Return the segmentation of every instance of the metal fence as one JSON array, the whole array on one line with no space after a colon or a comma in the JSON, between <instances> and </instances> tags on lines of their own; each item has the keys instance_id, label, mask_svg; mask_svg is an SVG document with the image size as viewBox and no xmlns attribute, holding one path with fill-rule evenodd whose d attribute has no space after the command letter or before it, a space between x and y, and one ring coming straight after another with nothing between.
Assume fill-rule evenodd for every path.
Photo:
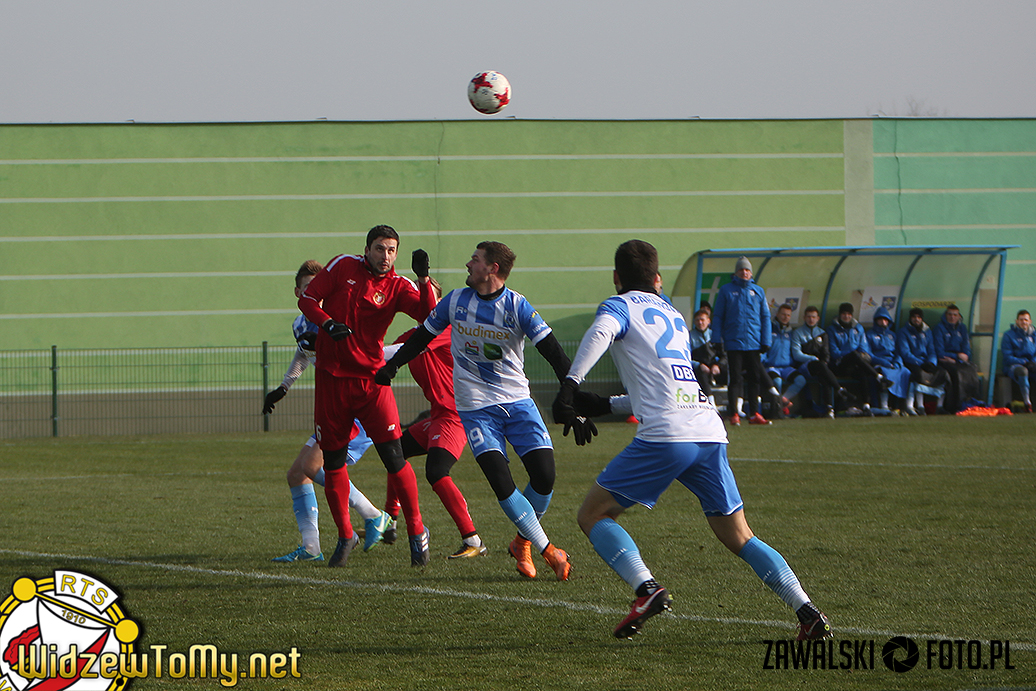
<instances>
[{"instance_id":1,"label":"metal fence","mask_svg":"<svg viewBox=\"0 0 1036 691\"><path fill-rule=\"evenodd\" d=\"M313 367L307 369L270 416L260 414L265 392L279 385L296 347L263 345L234 347L71 350L0 351L0 438L82 436L231 433L270 430L310 430L312 426L313 396ZM558 384L548 363L532 351L526 357L526 369L536 401L546 413ZM405 367L393 383L402 422L407 423L429 406ZM611 392L619 378L609 357L596 366L590 383ZM579 343L567 341L561 345L572 355Z\"/></svg>"}]
</instances>

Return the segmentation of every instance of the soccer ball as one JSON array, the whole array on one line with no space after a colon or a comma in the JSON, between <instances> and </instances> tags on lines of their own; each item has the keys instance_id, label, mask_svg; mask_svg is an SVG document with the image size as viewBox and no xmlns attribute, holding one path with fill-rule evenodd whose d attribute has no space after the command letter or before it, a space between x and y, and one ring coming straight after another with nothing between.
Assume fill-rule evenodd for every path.
<instances>
[{"instance_id":1,"label":"soccer ball","mask_svg":"<svg viewBox=\"0 0 1036 691\"><path fill-rule=\"evenodd\" d=\"M502 74L492 71L478 73L470 82L468 86L468 99L472 106L478 111L484 114L491 115L499 112L509 103L511 96L511 88L508 81Z\"/></svg>"}]
</instances>

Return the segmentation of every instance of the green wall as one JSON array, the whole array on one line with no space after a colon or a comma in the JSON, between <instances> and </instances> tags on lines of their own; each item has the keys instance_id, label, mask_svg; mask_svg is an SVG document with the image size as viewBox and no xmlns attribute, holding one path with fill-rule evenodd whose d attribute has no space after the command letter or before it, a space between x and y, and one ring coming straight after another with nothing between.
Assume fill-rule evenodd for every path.
<instances>
[{"instance_id":1,"label":"green wall","mask_svg":"<svg viewBox=\"0 0 1036 691\"><path fill-rule=\"evenodd\" d=\"M504 120L456 122L149 125L0 126L0 349L235 345L291 342L287 326L296 313L292 277L301 260L361 252L366 229L381 222L395 226L403 238L401 267L409 271L408 250L425 247L445 288L463 285L464 264L478 240L498 239L516 250L519 262L508 284L531 299L564 340L578 338L599 301L611 292L611 257L617 243L634 236L659 247L665 281L670 285L688 255L707 248L865 244L1019 244L1009 268L1007 307L1028 300L1034 264L1036 124L1030 121L522 121Z\"/></svg>"}]
</instances>

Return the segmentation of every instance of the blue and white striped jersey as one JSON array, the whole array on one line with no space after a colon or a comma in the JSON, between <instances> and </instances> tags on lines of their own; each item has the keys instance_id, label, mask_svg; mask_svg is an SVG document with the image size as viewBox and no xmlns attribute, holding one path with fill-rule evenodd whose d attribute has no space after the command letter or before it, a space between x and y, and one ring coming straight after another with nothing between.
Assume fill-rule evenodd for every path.
<instances>
[{"instance_id":1,"label":"blue and white striped jersey","mask_svg":"<svg viewBox=\"0 0 1036 691\"><path fill-rule=\"evenodd\" d=\"M310 363L315 362L316 355L315 350L316 335L319 331L319 327L308 320L304 315L300 314L294 321L292 327L293 335L298 345L299 350L309 359Z\"/></svg>"},{"instance_id":2,"label":"blue and white striped jersey","mask_svg":"<svg viewBox=\"0 0 1036 691\"><path fill-rule=\"evenodd\" d=\"M491 300L483 300L470 286L449 292L438 304L424 323L425 328L437 336L452 324L451 349L454 361L454 384L457 410L469 411L530 398L529 382L524 372L524 340L526 335L534 345L552 332L549 326L522 295L505 287L500 295Z\"/></svg>"},{"instance_id":3,"label":"blue and white striped jersey","mask_svg":"<svg viewBox=\"0 0 1036 691\"><path fill-rule=\"evenodd\" d=\"M610 349L621 379L629 395L633 413L639 421L637 438L653 442L728 442L724 425L715 408L701 390L692 367L687 325L681 313L664 299L653 293L631 291L609 298L599 306L594 322L584 336L567 377L581 383L595 363Z\"/></svg>"}]
</instances>

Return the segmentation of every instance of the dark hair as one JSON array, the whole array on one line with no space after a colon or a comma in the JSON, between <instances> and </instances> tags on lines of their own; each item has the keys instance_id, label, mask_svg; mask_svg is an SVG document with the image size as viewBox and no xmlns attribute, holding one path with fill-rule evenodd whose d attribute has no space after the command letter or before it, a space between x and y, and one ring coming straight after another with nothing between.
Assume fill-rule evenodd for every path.
<instances>
[{"instance_id":1,"label":"dark hair","mask_svg":"<svg viewBox=\"0 0 1036 691\"><path fill-rule=\"evenodd\" d=\"M397 232L391 226L385 225L376 225L368 231L365 248L370 248L374 241L380 238L394 239L399 243L399 237Z\"/></svg>"},{"instance_id":2,"label":"dark hair","mask_svg":"<svg viewBox=\"0 0 1036 691\"><path fill-rule=\"evenodd\" d=\"M657 251L651 244L641 240L633 240L622 243L617 249L615 255L615 268L620 282L624 290L638 289L654 292L655 280L658 273L658 256Z\"/></svg>"},{"instance_id":3,"label":"dark hair","mask_svg":"<svg viewBox=\"0 0 1036 691\"><path fill-rule=\"evenodd\" d=\"M296 288L299 287L301 279L308 276L314 276L320 272L324 267L316 260L307 260L301 265L296 274L295 279Z\"/></svg>"},{"instance_id":4,"label":"dark hair","mask_svg":"<svg viewBox=\"0 0 1036 691\"><path fill-rule=\"evenodd\" d=\"M924 310L919 307L914 307L909 310L909 319L916 315L919 316L924 317Z\"/></svg>"},{"instance_id":5,"label":"dark hair","mask_svg":"<svg viewBox=\"0 0 1036 691\"><path fill-rule=\"evenodd\" d=\"M790 303L784 303L777 307L778 311L782 309L786 309L793 312L795 310L794 309Z\"/></svg>"},{"instance_id":6,"label":"dark hair","mask_svg":"<svg viewBox=\"0 0 1036 691\"><path fill-rule=\"evenodd\" d=\"M816 313L819 315L819 310L816 306L812 305L808 306L807 306L803 313L804 315L811 312Z\"/></svg>"},{"instance_id":7,"label":"dark hair","mask_svg":"<svg viewBox=\"0 0 1036 691\"><path fill-rule=\"evenodd\" d=\"M960 311L959 307L955 304L952 303L946 307L946 311L955 310L959 312Z\"/></svg>"},{"instance_id":8,"label":"dark hair","mask_svg":"<svg viewBox=\"0 0 1036 691\"><path fill-rule=\"evenodd\" d=\"M515 253L504 244L496 241L482 241L475 248L483 251L485 256L486 262L492 264L494 263L498 265L497 275L500 279L506 281L514 265L516 258Z\"/></svg>"},{"instance_id":9,"label":"dark hair","mask_svg":"<svg viewBox=\"0 0 1036 691\"><path fill-rule=\"evenodd\" d=\"M1022 309L1020 310L1019 310L1016 316L1016 319L1024 314L1025 315L1029 315L1031 316L1028 310Z\"/></svg>"},{"instance_id":10,"label":"dark hair","mask_svg":"<svg viewBox=\"0 0 1036 691\"><path fill-rule=\"evenodd\" d=\"M852 303L845 302L840 304L838 312L840 314L846 313L853 314L854 311Z\"/></svg>"},{"instance_id":11,"label":"dark hair","mask_svg":"<svg viewBox=\"0 0 1036 691\"><path fill-rule=\"evenodd\" d=\"M708 309L702 308L694 313L693 317L695 320L698 316L703 315L707 316L711 319L711 314Z\"/></svg>"}]
</instances>

